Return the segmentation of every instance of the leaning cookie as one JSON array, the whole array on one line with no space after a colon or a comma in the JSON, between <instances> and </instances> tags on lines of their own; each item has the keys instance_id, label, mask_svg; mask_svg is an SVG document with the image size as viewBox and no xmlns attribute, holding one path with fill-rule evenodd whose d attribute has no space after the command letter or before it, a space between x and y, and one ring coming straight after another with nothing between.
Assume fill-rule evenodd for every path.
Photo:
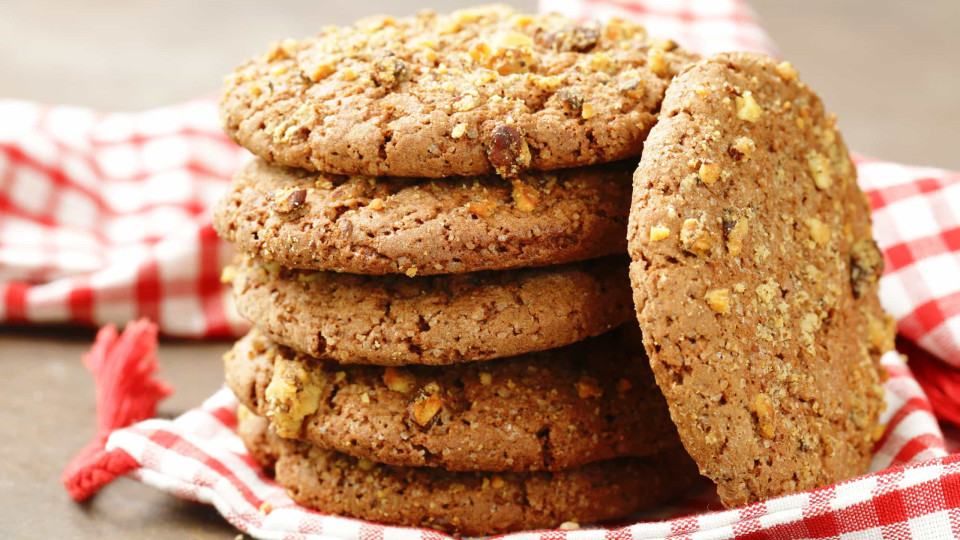
<instances>
[{"instance_id":1,"label":"leaning cookie","mask_svg":"<svg viewBox=\"0 0 960 540\"><path fill-rule=\"evenodd\" d=\"M274 471L277 481L298 504L332 514L343 515L390 524L430 528L461 535L488 535L527 529L552 528L569 521L585 524L622 517L666 502L682 493L697 477L696 467L684 452L669 452L646 458L629 458L600 462L570 471L518 473L448 472L441 469L392 467L321 449L313 445L279 438L264 421L241 406L238 412L238 432L250 452L263 467Z\"/></svg>"},{"instance_id":2,"label":"leaning cookie","mask_svg":"<svg viewBox=\"0 0 960 540\"><path fill-rule=\"evenodd\" d=\"M635 338L621 329L566 348L507 359L439 367L386 368L342 365L318 361L272 343L255 332L240 340L224 358L227 384L243 404L268 417L281 436L309 441L320 447L379 462L405 466L433 466L451 470L519 471L568 469L593 461L625 456L646 456L680 444L663 400Z\"/></svg>"},{"instance_id":3,"label":"leaning cookie","mask_svg":"<svg viewBox=\"0 0 960 540\"><path fill-rule=\"evenodd\" d=\"M237 245L239 250L288 267L365 274L405 273L409 276L458 273L552 265L626 252L625 232L628 215L633 164L621 163L544 173L531 173L511 182L495 177L457 178L425 180L336 176L293 169L254 160L238 172L233 183L215 209L215 227L221 236Z\"/></svg>"},{"instance_id":4,"label":"leaning cookie","mask_svg":"<svg viewBox=\"0 0 960 540\"><path fill-rule=\"evenodd\" d=\"M288 269L246 257L224 271L224 277L232 280L237 309L247 320L275 341L315 357L350 364L404 365L411 364L435 365L487 360L564 346L600 334L633 319L626 257L611 257L576 263L532 269L409 278L403 275L368 276Z\"/></svg>"},{"instance_id":5,"label":"leaning cookie","mask_svg":"<svg viewBox=\"0 0 960 540\"><path fill-rule=\"evenodd\" d=\"M665 89L671 77L694 57L671 42L648 39L644 27L621 20L582 24L558 15L526 16L504 6L487 6L440 16L426 11L413 18L366 20L351 28L328 27L312 38L279 42L266 53L239 67L226 81L219 110L226 133L247 149L269 161L306 169L348 174L431 178L496 173L511 178L526 169L558 169L612 161L639 155L645 135L654 122Z\"/></svg>"},{"instance_id":6,"label":"leaning cookie","mask_svg":"<svg viewBox=\"0 0 960 540\"><path fill-rule=\"evenodd\" d=\"M871 234L869 203L857 185L855 170L831 115L826 114L818 97L798 78L793 66L758 55L733 53L702 60L679 75L667 92L659 121L649 136L635 177L629 236L635 304L650 360L685 445L705 475L717 482L722 501L730 507L823 485L867 472L880 426L876 425L883 403L881 355L893 347L893 323L881 308L877 291L884 260Z\"/></svg>"}]
</instances>

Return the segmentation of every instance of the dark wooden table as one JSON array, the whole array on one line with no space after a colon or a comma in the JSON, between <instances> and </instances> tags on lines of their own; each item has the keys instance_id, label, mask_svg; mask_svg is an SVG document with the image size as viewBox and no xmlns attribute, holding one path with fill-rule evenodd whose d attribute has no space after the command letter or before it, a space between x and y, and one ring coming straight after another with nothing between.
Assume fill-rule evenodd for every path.
<instances>
[{"instance_id":1,"label":"dark wooden table","mask_svg":"<svg viewBox=\"0 0 960 540\"><path fill-rule=\"evenodd\" d=\"M427 3L357 2L352 4L299 0L277 4L253 0L238 0L228 4L175 0L161 3L108 1L36 0L0 6L0 96L132 110L166 104L216 91L219 81L239 60L262 49L267 42L283 37L309 35L318 25L350 22L359 16L387 10L406 14ZM851 148L879 157L960 169L956 130L960 123L959 77L954 56L960 49L960 35L952 27L960 17L960 2L941 0L908 3L814 0L798 4L766 0L754 2L785 57L792 60L807 81L821 92L830 110L839 113L841 127ZM4 437L0 450L0 538L233 538L236 532L209 507L183 502L123 478L86 505L73 505L58 482L63 466L94 434L94 398L91 380L78 359L92 341L93 331L61 328L1 328L0 337L0 412ZM221 355L230 344L164 341L160 350L163 377L178 389L160 408L161 416L174 416L194 406L221 386ZM464 3L432 2L441 9ZM517 3L531 11L533 1Z\"/></svg>"}]
</instances>

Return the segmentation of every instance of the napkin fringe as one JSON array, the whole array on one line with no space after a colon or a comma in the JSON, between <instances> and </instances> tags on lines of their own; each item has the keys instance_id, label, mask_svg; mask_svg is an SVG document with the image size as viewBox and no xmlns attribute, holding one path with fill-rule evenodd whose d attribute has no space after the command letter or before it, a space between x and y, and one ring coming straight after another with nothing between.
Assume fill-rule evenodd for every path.
<instances>
[{"instance_id":1,"label":"napkin fringe","mask_svg":"<svg viewBox=\"0 0 960 540\"><path fill-rule=\"evenodd\" d=\"M73 458L64 470L61 480L72 498L80 503L94 495L99 489L137 466L137 461L128 453L120 449L106 450L106 443L111 432L154 416L158 402L175 391L169 384L152 376L159 369L156 355L158 326L145 318L128 324L121 335L113 324L100 329L90 351L83 356L83 362L93 376L96 389L97 431L92 441Z\"/></svg>"}]
</instances>

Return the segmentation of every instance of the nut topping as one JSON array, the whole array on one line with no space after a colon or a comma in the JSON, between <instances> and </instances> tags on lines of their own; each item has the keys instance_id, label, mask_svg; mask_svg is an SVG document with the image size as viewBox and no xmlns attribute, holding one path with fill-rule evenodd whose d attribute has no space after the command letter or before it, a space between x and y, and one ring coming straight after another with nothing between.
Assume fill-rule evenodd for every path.
<instances>
[{"instance_id":1,"label":"nut topping","mask_svg":"<svg viewBox=\"0 0 960 540\"><path fill-rule=\"evenodd\" d=\"M285 188L267 194L270 201L270 207L276 212L280 214L288 214L293 212L302 206L305 202L307 193L306 189L298 188Z\"/></svg>"},{"instance_id":2,"label":"nut topping","mask_svg":"<svg viewBox=\"0 0 960 540\"><path fill-rule=\"evenodd\" d=\"M530 151L527 143L519 129L515 125L503 124L494 128L487 151L488 159L498 174L505 178L514 178L522 171L529 167L531 159Z\"/></svg>"}]
</instances>

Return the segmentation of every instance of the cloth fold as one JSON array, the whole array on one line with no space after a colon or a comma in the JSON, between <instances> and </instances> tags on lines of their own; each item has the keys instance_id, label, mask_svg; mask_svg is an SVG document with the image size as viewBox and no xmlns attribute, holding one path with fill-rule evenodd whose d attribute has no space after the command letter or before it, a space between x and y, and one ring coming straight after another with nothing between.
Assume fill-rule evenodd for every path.
<instances>
[{"instance_id":1,"label":"cloth fold","mask_svg":"<svg viewBox=\"0 0 960 540\"><path fill-rule=\"evenodd\" d=\"M210 208L246 155L221 133L212 99L138 113L101 113L79 108L0 99L0 322L104 324L151 318L165 335L197 338L241 335L247 326L234 314L228 290L219 283L219 268L232 257L232 248L217 239L211 227ZM873 463L873 475L720 513L697 513L718 507L711 496L701 496L638 519L674 519L615 528L511 534L512 539L769 538L775 537L922 538L960 536L960 461L945 450L960 448L955 428L946 441L932 412L947 421L960 422L960 204L960 173L889 163L857 156L859 180L874 208L874 233L885 255L886 273L881 282L882 302L898 321L901 350L916 359L918 380L896 352L883 357L888 370L886 428ZM174 420L149 420L111 432L103 452L132 458L130 476L174 495L211 504L240 530L260 538L439 539L440 533L390 527L312 512L298 507L257 468L234 433L236 401L223 389L201 406ZM556 0L542 6L579 18L626 17L644 23L652 35L671 38L701 54L733 49L776 53L750 9L741 0Z\"/></svg>"}]
</instances>

